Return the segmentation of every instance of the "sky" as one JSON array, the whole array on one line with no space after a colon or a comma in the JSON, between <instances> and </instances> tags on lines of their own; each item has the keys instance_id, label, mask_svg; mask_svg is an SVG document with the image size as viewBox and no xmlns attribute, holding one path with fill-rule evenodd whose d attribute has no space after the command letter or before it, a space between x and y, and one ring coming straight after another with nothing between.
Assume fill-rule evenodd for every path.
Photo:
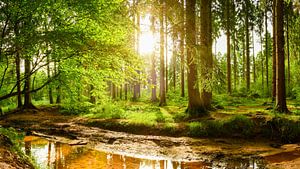
<instances>
[{"instance_id":1,"label":"sky","mask_svg":"<svg viewBox=\"0 0 300 169\"><path fill-rule=\"evenodd\" d=\"M150 30L150 17L152 17L148 14L146 14L145 17L141 18L141 24L140 31L141 29L140 36L140 40L139 47L141 56L142 55L151 54L153 51L156 43L159 42L159 35L158 31L154 36L153 34ZM226 36L224 32L222 32L220 37L217 39L217 43L213 43L213 52L215 52L215 45L217 45L217 53L221 53L223 55L227 53L227 43ZM255 57L261 49L260 39L259 36L255 31L254 36L254 49ZM173 47L171 37L169 34L168 39L168 46L169 50L168 54L170 56L172 55L172 51L170 49ZM272 36L272 25L270 21L268 23L268 30L271 34ZM252 55L253 51L252 47L250 50L250 55ZM250 35L252 38L252 31L250 31ZM250 42L250 46L252 46L252 42Z\"/></svg>"}]
</instances>

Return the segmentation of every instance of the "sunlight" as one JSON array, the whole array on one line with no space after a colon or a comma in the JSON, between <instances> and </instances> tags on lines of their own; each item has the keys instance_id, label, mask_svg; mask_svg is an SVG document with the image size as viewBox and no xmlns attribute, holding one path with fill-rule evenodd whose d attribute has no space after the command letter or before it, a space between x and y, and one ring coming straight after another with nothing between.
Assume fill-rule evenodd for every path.
<instances>
[{"instance_id":1,"label":"sunlight","mask_svg":"<svg viewBox=\"0 0 300 169\"><path fill-rule=\"evenodd\" d=\"M152 33L150 32L142 32L140 38L139 47L141 56L142 55L150 54L154 51L155 39Z\"/></svg>"}]
</instances>

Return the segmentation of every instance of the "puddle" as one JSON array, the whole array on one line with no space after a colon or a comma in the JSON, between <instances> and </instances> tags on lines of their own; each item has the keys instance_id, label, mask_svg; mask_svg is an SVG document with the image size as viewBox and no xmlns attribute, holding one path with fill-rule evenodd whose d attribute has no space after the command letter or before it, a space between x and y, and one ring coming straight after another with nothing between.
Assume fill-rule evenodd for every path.
<instances>
[{"instance_id":1,"label":"puddle","mask_svg":"<svg viewBox=\"0 0 300 169\"><path fill-rule=\"evenodd\" d=\"M70 145L57 142L50 141L40 137L32 136L26 136L24 140L24 145L23 149L26 154L32 156L35 160L38 166L43 169L223 169L227 168L234 169L259 169L266 168L264 162L260 159L255 159L251 158L245 159L244 158L240 159L228 160L214 161L210 163L200 162L186 162L167 160L163 160L159 157L153 159L144 159L121 155L108 153L95 150L82 146L70 146Z\"/></svg>"}]
</instances>

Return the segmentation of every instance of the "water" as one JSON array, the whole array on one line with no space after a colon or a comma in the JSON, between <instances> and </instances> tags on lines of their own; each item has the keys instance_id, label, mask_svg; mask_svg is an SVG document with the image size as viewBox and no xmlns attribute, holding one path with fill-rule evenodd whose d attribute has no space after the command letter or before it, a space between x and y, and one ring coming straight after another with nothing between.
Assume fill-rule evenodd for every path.
<instances>
[{"instance_id":1,"label":"water","mask_svg":"<svg viewBox=\"0 0 300 169\"><path fill-rule=\"evenodd\" d=\"M265 168L264 162L259 159L248 158L250 159L233 159L229 160L215 161L211 163L199 162L186 162L167 160L161 160L161 158L157 157L160 160L147 159L135 158L133 157L103 152L87 148L83 146L70 146L70 145L57 142L50 141L40 137L32 136L26 136L24 140L24 145L23 150L27 155L31 155L35 160L37 164L43 169L203 169L221 169L225 168L236 169L256 169Z\"/></svg>"}]
</instances>

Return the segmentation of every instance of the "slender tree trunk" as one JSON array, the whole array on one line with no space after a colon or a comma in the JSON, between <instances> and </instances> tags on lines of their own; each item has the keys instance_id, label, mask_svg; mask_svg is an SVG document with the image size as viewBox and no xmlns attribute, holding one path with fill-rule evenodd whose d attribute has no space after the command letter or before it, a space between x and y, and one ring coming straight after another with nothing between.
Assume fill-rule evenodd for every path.
<instances>
[{"instance_id":1,"label":"slender tree trunk","mask_svg":"<svg viewBox=\"0 0 300 169\"><path fill-rule=\"evenodd\" d=\"M197 81L198 75L197 71L196 58L196 53L195 49L196 41L196 27L195 10L196 0L187 0L186 3L186 34L187 56L187 64L189 69L188 70L188 77L187 75L188 81L188 113L193 116L198 116L202 114L200 113L204 110L201 103L200 95Z\"/></svg>"},{"instance_id":2,"label":"slender tree trunk","mask_svg":"<svg viewBox=\"0 0 300 169\"><path fill-rule=\"evenodd\" d=\"M175 93L176 87L176 61L177 63L176 59L177 51L176 40L175 36L177 36L176 32L175 34L174 32L173 39L173 53L172 58L173 56L172 60L173 72L173 89Z\"/></svg>"},{"instance_id":3,"label":"slender tree trunk","mask_svg":"<svg viewBox=\"0 0 300 169\"><path fill-rule=\"evenodd\" d=\"M124 99L127 100L128 100L128 84L125 84L124 87Z\"/></svg>"},{"instance_id":4,"label":"slender tree trunk","mask_svg":"<svg viewBox=\"0 0 300 169\"><path fill-rule=\"evenodd\" d=\"M261 51L261 75L262 79L261 77L262 86L263 94L264 92L264 86L265 88L264 83L264 64L263 49L263 42L264 44L263 40L263 36L262 33L263 29L261 25L260 30L260 37Z\"/></svg>"},{"instance_id":5,"label":"slender tree trunk","mask_svg":"<svg viewBox=\"0 0 300 169\"><path fill-rule=\"evenodd\" d=\"M167 15L166 6L167 6L165 2L164 12L165 28L165 67L166 65L165 69L166 73L165 74L165 79L166 83L165 87L166 89L166 93L168 93L168 28Z\"/></svg>"},{"instance_id":6,"label":"slender tree trunk","mask_svg":"<svg viewBox=\"0 0 300 169\"><path fill-rule=\"evenodd\" d=\"M276 47L277 49L276 44L276 38L277 30L276 32L277 27L276 20L276 14L275 10L276 6L276 1L278 0L273 0L273 43L272 60L272 101L275 101L276 95Z\"/></svg>"},{"instance_id":7,"label":"slender tree trunk","mask_svg":"<svg viewBox=\"0 0 300 169\"><path fill-rule=\"evenodd\" d=\"M268 21L267 10L267 6L265 9L265 54L266 64L265 62L266 66L266 79L267 93L269 97L269 64L268 62L269 58L268 54L269 56L268 50L269 46L268 48Z\"/></svg>"},{"instance_id":8,"label":"slender tree trunk","mask_svg":"<svg viewBox=\"0 0 300 169\"><path fill-rule=\"evenodd\" d=\"M200 36L200 51L201 49L200 54L201 71L201 82L202 80L201 89L201 97L202 105L205 110L207 110L211 109L212 95L212 88L211 83L212 79L213 67L212 44L212 14L211 12L212 0L201 0L200 6L201 18L201 23L200 27L201 31Z\"/></svg>"},{"instance_id":9,"label":"slender tree trunk","mask_svg":"<svg viewBox=\"0 0 300 169\"><path fill-rule=\"evenodd\" d=\"M185 15L184 4L184 0L182 0L181 3L182 7L181 14L182 25L180 35L180 64L180 68L181 74L180 72L181 78L181 97L185 97L185 50L184 44L185 38Z\"/></svg>"},{"instance_id":10,"label":"slender tree trunk","mask_svg":"<svg viewBox=\"0 0 300 169\"><path fill-rule=\"evenodd\" d=\"M285 74L284 55L284 31L283 27L284 23L283 19L284 13L284 0L276 0L276 7L275 11L276 15L276 45L277 43L276 50L276 110L283 113L287 113L288 111L287 107L286 102Z\"/></svg>"},{"instance_id":11,"label":"slender tree trunk","mask_svg":"<svg viewBox=\"0 0 300 169\"><path fill-rule=\"evenodd\" d=\"M48 84L48 92L49 100L50 104L53 104L54 103L52 89L51 83L49 86ZM50 64L50 60L48 55L47 58L47 63L48 61L47 70L47 76L49 80L51 77Z\"/></svg>"},{"instance_id":12,"label":"slender tree trunk","mask_svg":"<svg viewBox=\"0 0 300 169\"><path fill-rule=\"evenodd\" d=\"M252 50L253 48L253 80L255 84L256 82L256 66L255 51L255 41L254 37L255 39L254 34L254 29L253 27L252 34L252 41L253 45L252 43L253 47Z\"/></svg>"},{"instance_id":13,"label":"slender tree trunk","mask_svg":"<svg viewBox=\"0 0 300 169\"><path fill-rule=\"evenodd\" d=\"M21 85L20 66L20 55L18 49L17 50L15 61L16 69L17 86L17 93L18 91L17 100L18 108L22 108L23 104L22 103L22 96Z\"/></svg>"},{"instance_id":14,"label":"slender tree trunk","mask_svg":"<svg viewBox=\"0 0 300 169\"><path fill-rule=\"evenodd\" d=\"M288 12L284 15L286 15L286 40L287 46L286 44L287 52L287 59L288 67L287 78L288 84L287 82L288 86L288 91L290 91L291 87L290 89L291 85L290 87L290 78L291 80L290 75L290 45L289 41L290 43L289 38L289 17L290 3L288 3Z\"/></svg>"},{"instance_id":15,"label":"slender tree trunk","mask_svg":"<svg viewBox=\"0 0 300 169\"><path fill-rule=\"evenodd\" d=\"M157 82L156 65L156 58L154 50L151 57L151 100L152 102L156 102L157 100ZM154 37L155 35L155 19L153 15L151 18L151 30Z\"/></svg>"},{"instance_id":16,"label":"slender tree trunk","mask_svg":"<svg viewBox=\"0 0 300 169\"><path fill-rule=\"evenodd\" d=\"M249 47L250 49L249 44L249 12L248 14L249 2L250 4L249 0L246 0L246 6L245 4L246 8L246 13L245 24L246 44L246 85L247 91L250 91L250 54Z\"/></svg>"},{"instance_id":17,"label":"slender tree trunk","mask_svg":"<svg viewBox=\"0 0 300 169\"><path fill-rule=\"evenodd\" d=\"M233 56L234 58L233 57L234 61L234 88L237 89L237 80L238 82L237 77L237 64L236 49L236 32L234 32L233 39L233 48L234 46L233 50L234 48L233 52Z\"/></svg>"},{"instance_id":18,"label":"slender tree trunk","mask_svg":"<svg viewBox=\"0 0 300 169\"><path fill-rule=\"evenodd\" d=\"M226 0L226 28L227 44L227 91L230 95L232 91L231 86L231 50L230 52L231 47L230 40L231 36L230 27L230 0Z\"/></svg>"},{"instance_id":19,"label":"slender tree trunk","mask_svg":"<svg viewBox=\"0 0 300 169\"><path fill-rule=\"evenodd\" d=\"M31 69L31 62L29 58L26 58L25 61L25 89L24 106L22 106L26 109L29 108L34 108L33 104L32 103L31 92L30 94L31 86L31 73L30 75Z\"/></svg>"},{"instance_id":20,"label":"slender tree trunk","mask_svg":"<svg viewBox=\"0 0 300 169\"><path fill-rule=\"evenodd\" d=\"M164 50L165 46L164 31L164 14L165 0L160 0L161 6L159 19L160 21L160 104L158 105L162 106L166 105L166 98L165 81L165 63Z\"/></svg>"},{"instance_id":21,"label":"slender tree trunk","mask_svg":"<svg viewBox=\"0 0 300 169\"><path fill-rule=\"evenodd\" d=\"M61 91L60 84L61 86L60 78L59 76L58 81L59 82L57 88L56 89L57 93L56 104L60 104L61 102ZM54 62L55 66L54 64L55 75L56 74L60 72L60 63L58 62Z\"/></svg>"},{"instance_id":22,"label":"slender tree trunk","mask_svg":"<svg viewBox=\"0 0 300 169\"><path fill-rule=\"evenodd\" d=\"M90 102L94 104L96 103L96 97L94 96L93 95L94 86L92 85L90 85L90 93L89 91L90 98Z\"/></svg>"},{"instance_id":23,"label":"slender tree trunk","mask_svg":"<svg viewBox=\"0 0 300 169\"><path fill-rule=\"evenodd\" d=\"M243 71L242 69L243 75L242 74L243 78L243 82L242 80L243 83L243 85L246 80L246 55L245 57L246 53L245 50L246 52L245 45L245 39L246 38L242 37L242 56L243 55L242 57L243 63L242 67Z\"/></svg>"}]
</instances>

